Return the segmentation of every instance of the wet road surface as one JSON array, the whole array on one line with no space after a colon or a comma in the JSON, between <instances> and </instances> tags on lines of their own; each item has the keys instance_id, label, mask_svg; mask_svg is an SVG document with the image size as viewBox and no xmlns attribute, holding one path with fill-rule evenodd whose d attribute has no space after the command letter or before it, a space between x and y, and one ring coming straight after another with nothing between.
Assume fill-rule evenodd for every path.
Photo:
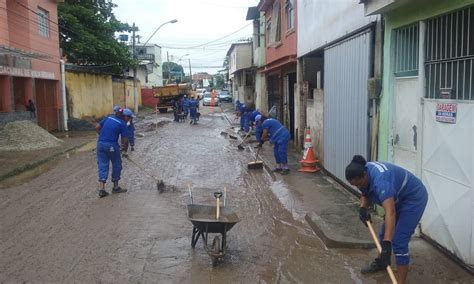
<instances>
[{"instance_id":1,"label":"wet road surface","mask_svg":"<svg viewBox=\"0 0 474 284\"><path fill-rule=\"evenodd\" d=\"M286 186L266 170L247 171L247 163L253 159L248 151L237 151L237 143L219 133L230 126L219 108L201 108L202 115L198 125L171 122L171 114L150 115L137 123L136 133L143 133L144 137L136 137L136 150L129 157L144 167L148 173L164 180L168 190L161 194L156 191L156 181L133 163L124 159L121 184L129 192L98 199L97 166L94 152L87 148L58 162L52 169L20 186L0 190L0 282L94 282L237 283L384 283L388 279L383 275L368 279L361 278L359 271L361 262L371 259L367 251L353 250L328 250L298 214L292 214L291 205L276 196L285 196ZM227 204L242 220L227 233L227 254L217 267L212 267L200 239L195 249L190 248L192 225L186 217L186 205L189 201L188 184L193 188L194 203L213 205L215 200L211 193L227 188Z\"/></svg>"}]
</instances>

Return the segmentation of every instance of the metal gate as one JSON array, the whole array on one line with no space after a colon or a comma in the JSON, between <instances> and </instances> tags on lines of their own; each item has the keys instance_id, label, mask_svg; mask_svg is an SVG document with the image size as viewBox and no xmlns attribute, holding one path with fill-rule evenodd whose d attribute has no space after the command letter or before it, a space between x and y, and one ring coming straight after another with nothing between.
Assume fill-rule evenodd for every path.
<instances>
[{"instance_id":1,"label":"metal gate","mask_svg":"<svg viewBox=\"0 0 474 284\"><path fill-rule=\"evenodd\" d=\"M429 193L429 200L421 222L421 228L423 233L457 256L464 262L470 266L474 266L474 118L474 28L474 8L470 7L431 19L426 22L426 59L425 63L426 77L426 90L423 108L423 139L422 162L422 179ZM443 106L448 104L450 108L447 112L443 111ZM450 121L442 119L451 114Z\"/></svg>"},{"instance_id":2,"label":"metal gate","mask_svg":"<svg viewBox=\"0 0 474 284\"><path fill-rule=\"evenodd\" d=\"M429 193L429 200L421 222L421 228L423 233L457 256L470 266L474 265L474 220L473 216L474 198L474 102L457 103L457 111L456 124L443 123L436 121L437 102L447 103L446 101L436 100L427 100L424 104L422 175L422 179Z\"/></svg>"},{"instance_id":3,"label":"metal gate","mask_svg":"<svg viewBox=\"0 0 474 284\"><path fill-rule=\"evenodd\" d=\"M345 167L356 153L367 157L369 147L368 138L368 105L367 82L369 77L371 45L371 33L369 30L365 32L326 48L324 58L324 141L323 145L324 153L324 168L345 183Z\"/></svg>"}]
</instances>

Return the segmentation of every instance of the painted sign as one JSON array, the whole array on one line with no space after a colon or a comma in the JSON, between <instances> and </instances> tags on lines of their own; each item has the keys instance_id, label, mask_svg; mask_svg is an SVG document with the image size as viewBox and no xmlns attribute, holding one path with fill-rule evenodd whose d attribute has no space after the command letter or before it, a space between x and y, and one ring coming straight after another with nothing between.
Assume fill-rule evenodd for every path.
<instances>
[{"instance_id":1,"label":"painted sign","mask_svg":"<svg viewBox=\"0 0 474 284\"><path fill-rule=\"evenodd\" d=\"M450 123L454 124L456 123L457 109L457 103L437 103L436 112L436 121L446 123Z\"/></svg>"},{"instance_id":2,"label":"painted sign","mask_svg":"<svg viewBox=\"0 0 474 284\"><path fill-rule=\"evenodd\" d=\"M54 80L55 78L55 74L51 72L33 70L31 69L20 68L14 67L4 66L0 66L0 75L6 75L22 77L38 78L45 79L50 79Z\"/></svg>"}]
</instances>

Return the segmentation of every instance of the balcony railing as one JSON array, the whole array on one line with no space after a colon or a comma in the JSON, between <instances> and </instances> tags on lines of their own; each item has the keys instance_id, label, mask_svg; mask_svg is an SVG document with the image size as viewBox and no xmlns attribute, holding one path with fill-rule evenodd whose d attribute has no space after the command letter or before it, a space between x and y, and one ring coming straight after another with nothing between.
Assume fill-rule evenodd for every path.
<instances>
[{"instance_id":1,"label":"balcony railing","mask_svg":"<svg viewBox=\"0 0 474 284\"><path fill-rule=\"evenodd\" d=\"M153 54L136 54L137 59L140 60L145 60L153 62L155 62L155 55Z\"/></svg>"}]
</instances>

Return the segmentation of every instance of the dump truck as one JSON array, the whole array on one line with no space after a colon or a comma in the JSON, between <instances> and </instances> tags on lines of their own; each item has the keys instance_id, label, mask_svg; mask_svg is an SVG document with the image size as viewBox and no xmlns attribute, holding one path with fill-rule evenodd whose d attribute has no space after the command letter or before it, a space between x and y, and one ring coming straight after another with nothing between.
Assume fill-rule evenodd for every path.
<instances>
[{"instance_id":1,"label":"dump truck","mask_svg":"<svg viewBox=\"0 0 474 284\"><path fill-rule=\"evenodd\" d=\"M167 113L168 109L173 107L173 101L181 98L186 95L189 97L195 95L195 93L192 89L192 86L189 84L170 84L163 86L157 87L153 87L153 94L156 99L157 97L157 102L156 109L161 113Z\"/></svg>"}]
</instances>

